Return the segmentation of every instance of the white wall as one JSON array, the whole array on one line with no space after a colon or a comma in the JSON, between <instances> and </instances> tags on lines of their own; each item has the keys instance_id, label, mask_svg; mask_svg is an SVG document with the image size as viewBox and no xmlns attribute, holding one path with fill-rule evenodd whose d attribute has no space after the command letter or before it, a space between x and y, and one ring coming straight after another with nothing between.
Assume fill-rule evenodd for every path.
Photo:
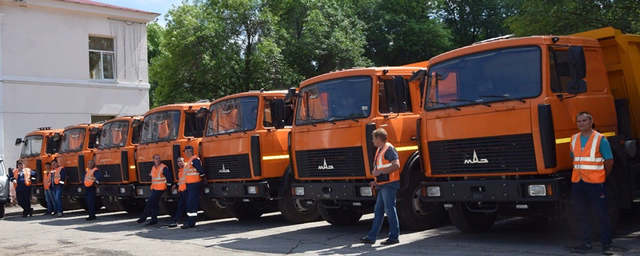
<instances>
[{"instance_id":1,"label":"white wall","mask_svg":"<svg viewBox=\"0 0 640 256\"><path fill-rule=\"evenodd\" d=\"M148 96L149 92L146 35L146 22L150 14L140 14L106 8L69 3L53 0L31 0L24 4L4 0L0 0L0 157L3 153L8 167L13 165L19 156L20 148L14 145L15 138L22 137L27 133L43 126L59 128L74 124L90 122L91 115L112 115L117 116L143 114L149 109ZM88 39L90 35L115 38L116 77L115 81L91 80L89 76L89 58ZM128 15L142 15L142 22L124 22L119 20L127 19Z\"/></svg>"}]
</instances>

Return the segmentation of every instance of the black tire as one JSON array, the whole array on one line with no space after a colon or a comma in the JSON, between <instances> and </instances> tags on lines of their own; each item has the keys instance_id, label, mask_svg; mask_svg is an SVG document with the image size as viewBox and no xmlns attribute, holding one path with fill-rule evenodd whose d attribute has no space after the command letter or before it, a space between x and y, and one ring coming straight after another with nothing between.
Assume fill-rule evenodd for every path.
<instances>
[{"instance_id":1,"label":"black tire","mask_svg":"<svg viewBox=\"0 0 640 256\"><path fill-rule=\"evenodd\" d=\"M95 208L96 212L98 211L104 206L100 197L96 197L95 200ZM86 211L88 211L88 206L86 202L86 198L81 198L83 199L79 200L78 201L81 207L81 209L83 209Z\"/></svg>"},{"instance_id":2,"label":"black tire","mask_svg":"<svg viewBox=\"0 0 640 256\"><path fill-rule=\"evenodd\" d=\"M107 211L112 212L120 211L124 210L120 203L116 200L110 200L110 198L102 198L102 203L105 207Z\"/></svg>"},{"instance_id":3,"label":"black tire","mask_svg":"<svg viewBox=\"0 0 640 256\"><path fill-rule=\"evenodd\" d=\"M143 200L135 199L131 198L133 199L120 199L119 201L122 208L128 213L134 214L138 214L143 212L145 207L145 201Z\"/></svg>"},{"instance_id":4,"label":"black tire","mask_svg":"<svg viewBox=\"0 0 640 256\"><path fill-rule=\"evenodd\" d=\"M453 207L448 210L451 220L456 227L461 231L465 233L476 233L483 232L488 230L492 227L495 222L497 215L494 213L490 213L472 212L467 209L467 204L463 202L453 203Z\"/></svg>"},{"instance_id":5,"label":"black tire","mask_svg":"<svg viewBox=\"0 0 640 256\"><path fill-rule=\"evenodd\" d=\"M232 216L236 218L240 221L254 220L260 218L260 217L263 213L264 212L258 209L253 205L251 204L246 204L240 201L237 201L233 204L227 206L228 210Z\"/></svg>"},{"instance_id":6,"label":"black tire","mask_svg":"<svg viewBox=\"0 0 640 256\"><path fill-rule=\"evenodd\" d=\"M294 198L291 192L291 189L284 189L284 194L282 199L278 200L278 207L284 219L291 223L296 224L315 221L321 216L319 211L317 202L314 200L303 200ZM307 203L310 201L314 202L311 204Z\"/></svg>"},{"instance_id":7,"label":"black tire","mask_svg":"<svg viewBox=\"0 0 640 256\"><path fill-rule=\"evenodd\" d=\"M177 202L171 202L163 200L161 200L159 205L160 207L159 215L163 214L167 214L171 216L173 218L177 210Z\"/></svg>"},{"instance_id":8,"label":"black tire","mask_svg":"<svg viewBox=\"0 0 640 256\"><path fill-rule=\"evenodd\" d=\"M214 201L210 198L206 196L201 196L200 201L200 207L203 211L206 217L210 219L221 219L233 217L229 211L227 205L225 205L219 201ZM186 211L184 215L186 216Z\"/></svg>"},{"instance_id":9,"label":"black tire","mask_svg":"<svg viewBox=\"0 0 640 256\"><path fill-rule=\"evenodd\" d=\"M420 183L427 180L425 176L420 172L411 174L408 187L403 192L403 200L397 202L398 218L403 229L418 231L430 229L442 224L446 217L446 211L442 203L437 203L423 202L421 199L421 190Z\"/></svg>"},{"instance_id":10,"label":"black tire","mask_svg":"<svg viewBox=\"0 0 640 256\"><path fill-rule=\"evenodd\" d=\"M5 204L3 203L1 203L0 208L0 218L3 218L5 214Z\"/></svg>"},{"instance_id":11,"label":"black tire","mask_svg":"<svg viewBox=\"0 0 640 256\"><path fill-rule=\"evenodd\" d=\"M617 187L615 181L612 179L605 181L605 189L607 193L606 197L607 199L607 211L609 215L609 219L611 224L611 230L612 234L617 227L619 223L620 215L620 208L618 203L616 199L616 195ZM567 216L567 222L573 234L577 237L581 236L580 228L580 224L577 219L577 216L574 210L573 201L570 194L570 202L566 208ZM593 237L600 237L598 222L595 213L588 216L588 223L592 223Z\"/></svg>"},{"instance_id":12,"label":"black tire","mask_svg":"<svg viewBox=\"0 0 640 256\"><path fill-rule=\"evenodd\" d=\"M321 205L323 204L319 204L317 206L321 216L328 222L333 225L339 226L343 226L352 225L358 222L362 216L362 213L352 209L348 209L343 207L337 208L327 208Z\"/></svg>"}]
</instances>

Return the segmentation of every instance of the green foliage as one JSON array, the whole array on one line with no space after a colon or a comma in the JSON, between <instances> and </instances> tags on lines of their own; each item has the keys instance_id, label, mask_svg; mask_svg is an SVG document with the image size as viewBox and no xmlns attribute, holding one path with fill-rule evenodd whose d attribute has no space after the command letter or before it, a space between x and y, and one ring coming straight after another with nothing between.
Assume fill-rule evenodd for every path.
<instances>
[{"instance_id":1,"label":"green foliage","mask_svg":"<svg viewBox=\"0 0 640 256\"><path fill-rule=\"evenodd\" d=\"M496 37L503 35L509 34L508 27L504 25L504 21L515 11L514 2L507 0L440 0L437 5L439 10L437 14L443 21L446 27L450 29L453 36L453 44L457 47L463 47L485 39Z\"/></svg>"}]
</instances>

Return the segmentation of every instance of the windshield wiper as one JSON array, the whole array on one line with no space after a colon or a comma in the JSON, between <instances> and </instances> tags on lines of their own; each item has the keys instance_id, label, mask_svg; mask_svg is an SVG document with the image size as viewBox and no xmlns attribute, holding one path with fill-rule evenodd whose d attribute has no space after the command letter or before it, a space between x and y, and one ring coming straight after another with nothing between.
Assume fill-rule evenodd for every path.
<instances>
[{"instance_id":1,"label":"windshield wiper","mask_svg":"<svg viewBox=\"0 0 640 256\"><path fill-rule=\"evenodd\" d=\"M239 128L244 134L248 134L247 133L244 127L234 122L230 121L230 123L236 126L236 128Z\"/></svg>"},{"instance_id":2,"label":"windshield wiper","mask_svg":"<svg viewBox=\"0 0 640 256\"><path fill-rule=\"evenodd\" d=\"M488 103L486 103L481 100L476 100L460 99L454 99L450 101L461 102L466 102L475 103L487 106L487 107L491 107L492 106Z\"/></svg>"},{"instance_id":3,"label":"windshield wiper","mask_svg":"<svg viewBox=\"0 0 640 256\"><path fill-rule=\"evenodd\" d=\"M350 120L357 123L360 121L355 118L356 117L340 116L334 116L330 118L329 121L335 121Z\"/></svg>"},{"instance_id":4,"label":"windshield wiper","mask_svg":"<svg viewBox=\"0 0 640 256\"><path fill-rule=\"evenodd\" d=\"M477 97L488 98L499 98L507 100L511 100L518 101L523 103L527 103L526 102L524 99L520 98L512 98L508 95L482 95Z\"/></svg>"},{"instance_id":5,"label":"windshield wiper","mask_svg":"<svg viewBox=\"0 0 640 256\"><path fill-rule=\"evenodd\" d=\"M431 101L427 103L432 103L444 105L447 108L455 109L456 110L461 111L461 109L455 106L452 106L446 103L434 101Z\"/></svg>"}]
</instances>

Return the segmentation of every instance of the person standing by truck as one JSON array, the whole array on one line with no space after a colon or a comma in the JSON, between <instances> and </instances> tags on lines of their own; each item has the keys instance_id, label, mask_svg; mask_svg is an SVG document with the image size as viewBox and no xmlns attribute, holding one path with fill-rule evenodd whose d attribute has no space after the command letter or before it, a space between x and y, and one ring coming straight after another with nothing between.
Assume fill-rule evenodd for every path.
<instances>
[{"instance_id":1,"label":"person standing by truck","mask_svg":"<svg viewBox=\"0 0 640 256\"><path fill-rule=\"evenodd\" d=\"M33 213L33 208L31 208L31 184L36 181L36 172L28 168L24 168L24 163L18 160L17 165L17 169L13 169L13 176L12 181L15 182L14 185L16 191L16 195L19 206L23 209L22 216L27 218L27 216L31 217Z\"/></svg>"},{"instance_id":2,"label":"person standing by truck","mask_svg":"<svg viewBox=\"0 0 640 256\"><path fill-rule=\"evenodd\" d=\"M57 160L55 158L51 163L52 170L51 175L53 175L52 183L54 207L58 217L64 216L62 205L62 193L64 190L66 179L66 171L63 167L59 165Z\"/></svg>"},{"instance_id":3,"label":"person standing by truck","mask_svg":"<svg viewBox=\"0 0 640 256\"><path fill-rule=\"evenodd\" d=\"M174 189L178 189L179 197L176 212L171 222L168 226L172 228L177 227L179 221L183 214L186 210L187 197L186 190L186 177L184 174L184 168L185 162L183 157L178 157L177 160L178 166L180 167L178 175L179 179L178 183L174 185Z\"/></svg>"},{"instance_id":4,"label":"person standing by truck","mask_svg":"<svg viewBox=\"0 0 640 256\"><path fill-rule=\"evenodd\" d=\"M593 118L591 114L587 112L580 112L576 117L577 126L580 132L572 136L571 141L571 153L573 160L572 187L571 193L577 218L581 228L582 238L582 244L577 246L569 247L572 252L584 252L592 250L591 244L593 231L592 224L589 220L593 209L599 226L603 255L612 255L611 244L611 224L608 216L606 192L604 185L606 177L611 173L613 166L613 156L611 148L606 138L601 134L593 130Z\"/></svg>"},{"instance_id":5,"label":"person standing by truck","mask_svg":"<svg viewBox=\"0 0 640 256\"><path fill-rule=\"evenodd\" d=\"M186 209L187 209L188 221L181 227L182 229L193 228L195 227L197 217L197 213L199 206L200 190L202 186L202 178L204 177L205 173L204 169L198 156L194 155L194 150L192 146L185 146L184 153L185 159L188 159L184 167L183 174L185 177L187 200Z\"/></svg>"},{"instance_id":6,"label":"person standing by truck","mask_svg":"<svg viewBox=\"0 0 640 256\"><path fill-rule=\"evenodd\" d=\"M52 183L51 180L51 164L52 163L49 162L45 163L45 169L43 175L43 183L45 199L47 207L47 209L44 215L44 216L53 215L57 214L57 213L54 206L54 198L53 196L54 194L51 188Z\"/></svg>"},{"instance_id":7,"label":"person standing by truck","mask_svg":"<svg viewBox=\"0 0 640 256\"><path fill-rule=\"evenodd\" d=\"M173 179L173 175L169 169L165 164L161 163L160 155L156 153L153 157L154 165L150 174L152 179L151 190L151 194L147 201L144 211L140 217L137 221L138 223L142 223L146 221L147 217L151 216L151 221L144 226L157 225L157 217L159 209L159 204L162 196L165 192L167 188L172 186Z\"/></svg>"},{"instance_id":8,"label":"person standing by truck","mask_svg":"<svg viewBox=\"0 0 640 256\"><path fill-rule=\"evenodd\" d=\"M88 169L85 175L84 181L85 191L85 198L87 206L88 215L89 215L86 219L87 221L96 220L96 212L95 201L97 185L99 185L102 178L101 172L99 170L95 165L95 161L93 159L88 161L87 165Z\"/></svg>"},{"instance_id":9,"label":"person standing by truck","mask_svg":"<svg viewBox=\"0 0 640 256\"><path fill-rule=\"evenodd\" d=\"M384 129L380 128L373 131L373 142L377 149L374 160L374 165L372 173L376 180L369 183L376 190L377 196L377 200L374 209L374 218L371 229L367 236L361 238L362 243L374 244L376 240L383 223L384 214L386 213L388 219L390 231L388 239L381 244L388 245L399 243L399 225L396 207L396 194L400 187L400 164L397 152L393 146L387 142L388 134Z\"/></svg>"}]
</instances>

